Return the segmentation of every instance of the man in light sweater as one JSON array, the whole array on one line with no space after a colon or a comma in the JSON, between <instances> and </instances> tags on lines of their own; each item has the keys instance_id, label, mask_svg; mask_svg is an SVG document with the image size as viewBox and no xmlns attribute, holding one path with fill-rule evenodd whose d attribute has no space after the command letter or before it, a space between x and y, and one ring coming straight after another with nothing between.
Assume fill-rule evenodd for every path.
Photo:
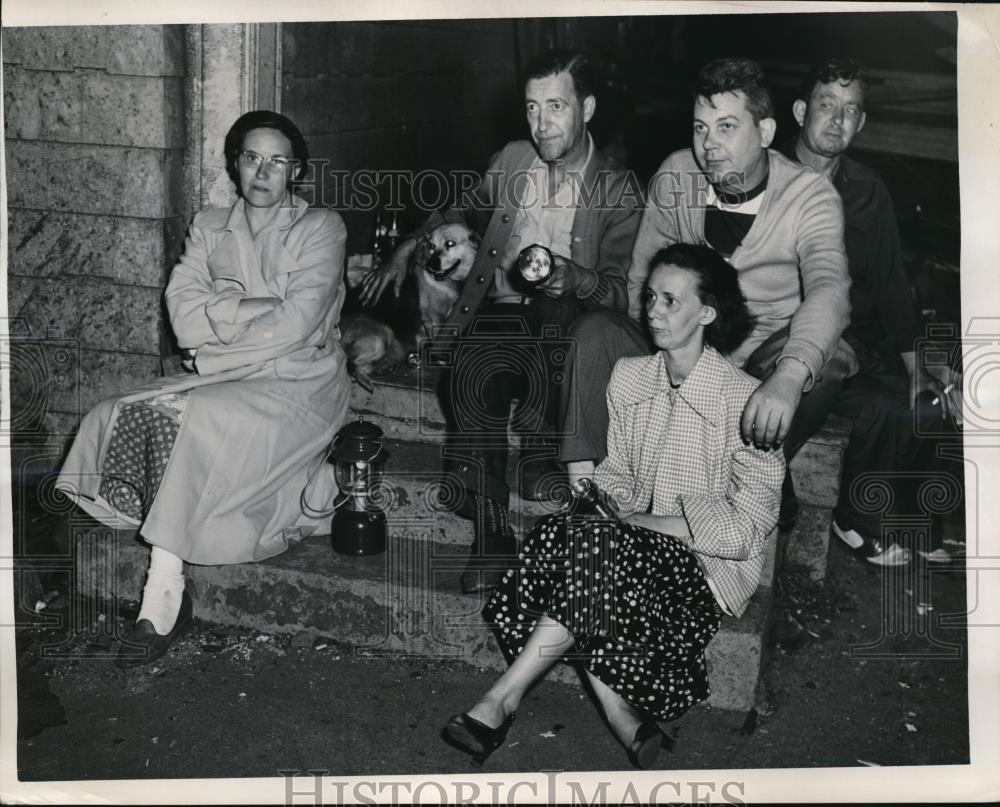
<instances>
[{"instance_id":1,"label":"man in light sweater","mask_svg":"<svg viewBox=\"0 0 1000 807\"><path fill-rule=\"evenodd\" d=\"M574 370L579 399L564 401L564 418L570 418L576 405L583 426L563 440L560 455L572 479L589 475L606 453L607 414L604 393L612 366L621 357L649 353L651 346L643 326L641 301L650 258L660 248L676 242L709 243L738 269L741 287L757 323L751 335L729 358L763 380L744 410L741 426L743 439L764 448L782 446L788 460L825 419L844 379L856 370L855 354L840 337L849 320L849 279L843 237L843 214L840 198L828 179L768 149L776 130L773 107L761 66L747 59L714 60L699 73L694 90L693 147L670 154L654 177L633 251L628 278L629 318L606 311L587 314L570 333L578 342ZM787 476L780 523L790 527L798 510L790 480Z\"/></svg>"}]
</instances>

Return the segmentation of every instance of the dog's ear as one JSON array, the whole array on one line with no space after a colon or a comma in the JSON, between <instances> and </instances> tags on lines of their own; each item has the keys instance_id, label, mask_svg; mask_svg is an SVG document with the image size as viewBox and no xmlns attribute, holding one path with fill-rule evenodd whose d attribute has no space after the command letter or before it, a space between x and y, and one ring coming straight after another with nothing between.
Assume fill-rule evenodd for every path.
<instances>
[{"instance_id":1,"label":"dog's ear","mask_svg":"<svg viewBox=\"0 0 1000 807\"><path fill-rule=\"evenodd\" d=\"M481 244L482 239L478 232L474 230L470 229L469 231L468 238L469 242L478 250Z\"/></svg>"}]
</instances>

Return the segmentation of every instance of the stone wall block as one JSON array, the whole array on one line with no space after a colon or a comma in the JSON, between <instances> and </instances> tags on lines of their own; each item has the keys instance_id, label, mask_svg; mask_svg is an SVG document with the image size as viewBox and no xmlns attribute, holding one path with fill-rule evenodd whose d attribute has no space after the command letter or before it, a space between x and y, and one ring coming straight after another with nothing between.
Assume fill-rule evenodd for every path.
<instances>
[{"instance_id":1,"label":"stone wall block","mask_svg":"<svg viewBox=\"0 0 1000 807\"><path fill-rule=\"evenodd\" d=\"M141 219L123 219L118 220L110 253L113 264L113 276L117 283L161 289L164 285L168 264L163 234L163 225L161 221Z\"/></svg>"},{"instance_id":2,"label":"stone wall block","mask_svg":"<svg viewBox=\"0 0 1000 807\"><path fill-rule=\"evenodd\" d=\"M160 358L155 356L116 353L118 352L85 350L81 352L82 378L80 401L84 414L103 398L124 393L160 375Z\"/></svg>"},{"instance_id":3,"label":"stone wall block","mask_svg":"<svg viewBox=\"0 0 1000 807\"><path fill-rule=\"evenodd\" d=\"M8 317L12 319L20 316L20 311L38 286L38 281L34 278L19 276L8 274L7 282L8 292Z\"/></svg>"},{"instance_id":4,"label":"stone wall block","mask_svg":"<svg viewBox=\"0 0 1000 807\"><path fill-rule=\"evenodd\" d=\"M165 311L162 307L162 293L161 289L136 286L123 286L118 289L121 307L120 350L131 353L141 353L159 356L161 335L161 321L165 319Z\"/></svg>"},{"instance_id":5,"label":"stone wall block","mask_svg":"<svg viewBox=\"0 0 1000 807\"><path fill-rule=\"evenodd\" d=\"M116 45L109 54L107 68L109 72L128 75L167 76L184 76L184 38L182 25L136 25L132 26L108 26L107 35Z\"/></svg>"},{"instance_id":6,"label":"stone wall block","mask_svg":"<svg viewBox=\"0 0 1000 807\"><path fill-rule=\"evenodd\" d=\"M116 358L114 382L116 386L107 394L114 394L120 392L125 392L162 375L162 362L159 356L125 353L114 354Z\"/></svg>"},{"instance_id":7,"label":"stone wall block","mask_svg":"<svg viewBox=\"0 0 1000 807\"><path fill-rule=\"evenodd\" d=\"M105 35L107 28L100 26L59 26L55 27L29 27L5 29L3 33L4 62L20 64L27 69L42 70L71 71L80 67L104 68L109 43Z\"/></svg>"},{"instance_id":8,"label":"stone wall block","mask_svg":"<svg viewBox=\"0 0 1000 807\"><path fill-rule=\"evenodd\" d=\"M63 73L48 71L26 70L16 66L6 65L4 69L4 98L6 133L7 138L35 140L52 140L71 141L79 139L81 128L81 106L80 77L78 73Z\"/></svg>"},{"instance_id":9,"label":"stone wall block","mask_svg":"<svg viewBox=\"0 0 1000 807\"><path fill-rule=\"evenodd\" d=\"M175 174L180 175L181 150L132 149L123 147L16 141L8 141L8 179L9 205L16 207L155 218L177 215L179 203L168 190Z\"/></svg>"},{"instance_id":10,"label":"stone wall block","mask_svg":"<svg viewBox=\"0 0 1000 807\"><path fill-rule=\"evenodd\" d=\"M76 433L79 423L80 417L74 414L52 411L46 413L44 420L44 424L47 433L51 438L68 437L72 437Z\"/></svg>"},{"instance_id":11,"label":"stone wall block","mask_svg":"<svg viewBox=\"0 0 1000 807\"><path fill-rule=\"evenodd\" d=\"M174 148L183 146L183 132L180 123L182 116L182 79L173 77L123 76L91 71L82 78L82 115L80 141L86 143L163 148Z\"/></svg>"},{"instance_id":12,"label":"stone wall block","mask_svg":"<svg viewBox=\"0 0 1000 807\"><path fill-rule=\"evenodd\" d=\"M32 333L60 333L63 338L78 340L82 348L115 350L120 342L120 319L121 305L119 288L113 282L80 278L39 279L37 287L22 307L19 315L29 323Z\"/></svg>"},{"instance_id":13,"label":"stone wall block","mask_svg":"<svg viewBox=\"0 0 1000 807\"><path fill-rule=\"evenodd\" d=\"M125 75L180 76L184 75L183 25L135 25L125 26L89 25L83 26L26 27L4 29L4 62L18 64L30 69L59 70L71 71L77 68L94 68Z\"/></svg>"},{"instance_id":14,"label":"stone wall block","mask_svg":"<svg viewBox=\"0 0 1000 807\"><path fill-rule=\"evenodd\" d=\"M10 210L10 240L11 250L8 268L9 274L36 277L54 277L79 275L110 278L114 276L112 253L116 223L112 217L15 209Z\"/></svg>"},{"instance_id":15,"label":"stone wall block","mask_svg":"<svg viewBox=\"0 0 1000 807\"><path fill-rule=\"evenodd\" d=\"M189 222L182 217L178 216L163 220L162 224L163 228L164 262L164 274L161 286L165 286L171 270L176 264L183 253L187 229Z\"/></svg>"},{"instance_id":16,"label":"stone wall block","mask_svg":"<svg viewBox=\"0 0 1000 807\"><path fill-rule=\"evenodd\" d=\"M8 269L11 278L30 278L80 276L107 278L121 284L163 288L169 270L177 257L167 258L168 245L171 255L180 254L178 240L182 240L183 232L178 220L171 219L172 225L167 232L164 221L158 220L14 209L10 211L10 255ZM11 311L18 308L12 304Z\"/></svg>"}]
</instances>

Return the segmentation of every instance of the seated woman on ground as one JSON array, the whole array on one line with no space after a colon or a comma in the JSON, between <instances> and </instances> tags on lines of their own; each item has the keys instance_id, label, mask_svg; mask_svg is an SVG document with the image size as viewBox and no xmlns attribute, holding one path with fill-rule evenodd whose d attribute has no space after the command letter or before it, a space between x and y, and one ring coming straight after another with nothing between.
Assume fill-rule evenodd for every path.
<instances>
[{"instance_id":1,"label":"seated woman on ground","mask_svg":"<svg viewBox=\"0 0 1000 807\"><path fill-rule=\"evenodd\" d=\"M619 360L606 393L611 416L607 458L596 468L594 482L620 505L619 520L582 522L561 514L550 516L531 530L520 555L521 568L508 571L483 610L511 666L467 713L450 718L444 738L482 760L503 742L525 692L561 657L581 662L606 719L635 766L652 766L664 737L655 720L672 720L709 695L704 652L725 612L739 617L758 585L767 539L776 524L784 469L783 453L758 449L741 441L740 418L746 401L759 383L721 356L743 340L752 325L734 268L709 247L675 244L658 252L651 261L645 309L657 353Z\"/></svg>"},{"instance_id":2,"label":"seated woman on ground","mask_svg":"<svg viewBox=\"0 0 1000 807\"><path fill-rule=\"evenodd\" d=\"M325 525L303 510L304 492L312 473L324 491L312 493L317 502L334 491L330 474L317 474L324 452L346 415L350 386L337 326L344 295L343 272L346 230L338 213L312 208L292 191L292 183L307 171L308 149L300 131L288 118L266 110L241 115L224 139L226 167L240 197L231 208L202 210L190 226L183 255L172 273L165 294L169 317L189 374L157 379L133 391L101 401L83 420L56 485L93 517L111 526L136 528L153 549L139 617L117 657L120 665L140 664L158 658L191 620L192 603L185 589L183 562L214 565L258 561L286 550L289 538Z\"/></svg>"}]
</instances>

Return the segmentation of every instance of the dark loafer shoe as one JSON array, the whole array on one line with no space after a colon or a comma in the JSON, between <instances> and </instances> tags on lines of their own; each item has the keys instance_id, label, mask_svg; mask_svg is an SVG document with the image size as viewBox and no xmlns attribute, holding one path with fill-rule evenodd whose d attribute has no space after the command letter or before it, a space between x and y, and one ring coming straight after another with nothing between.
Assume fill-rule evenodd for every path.
<instances>
[{"instance_id":1,"label":"dark loafer shoe","mask_svg":"<svg viewBox=\"0 0 1000 807\"><path fill-rule=\"evenodd\" d=\"M503 744L515 719L515 713L510 714L499 727L492 728L473 718L466 713L452 716L442 732L443 738L450 744L472 755L474 762L480 767L494 751Z\"/></svg>"},{"instance_id":2,"label":"dark loafer shoe","mask_svg":"<svg viewBox=\"0 0 1000 807\"><path fill-rule=\"evenodd\" d=\"M137 621L128 638L123 641L116 658L117 666L125 668L147 664L161 657L175 640L189 627L192 620L193 603L186 590L182 596L182 603L175 624L169 633L165 635L158 634L150 621L144 618Z\"/></svg>"},{"instance_id":3,"label":"dark loafer shoe","mask_svg":"<svg viewBox=\"0 0 1000 807\"><path fill-rule=\"evenodd\" d=\"M647 720L638 727L634 735L633 740L627 750L630 762L638 769L648 769L655 763L659 750L663 747L670 747L668 740L655 721Z\"/></svg>"}]
</instances>

